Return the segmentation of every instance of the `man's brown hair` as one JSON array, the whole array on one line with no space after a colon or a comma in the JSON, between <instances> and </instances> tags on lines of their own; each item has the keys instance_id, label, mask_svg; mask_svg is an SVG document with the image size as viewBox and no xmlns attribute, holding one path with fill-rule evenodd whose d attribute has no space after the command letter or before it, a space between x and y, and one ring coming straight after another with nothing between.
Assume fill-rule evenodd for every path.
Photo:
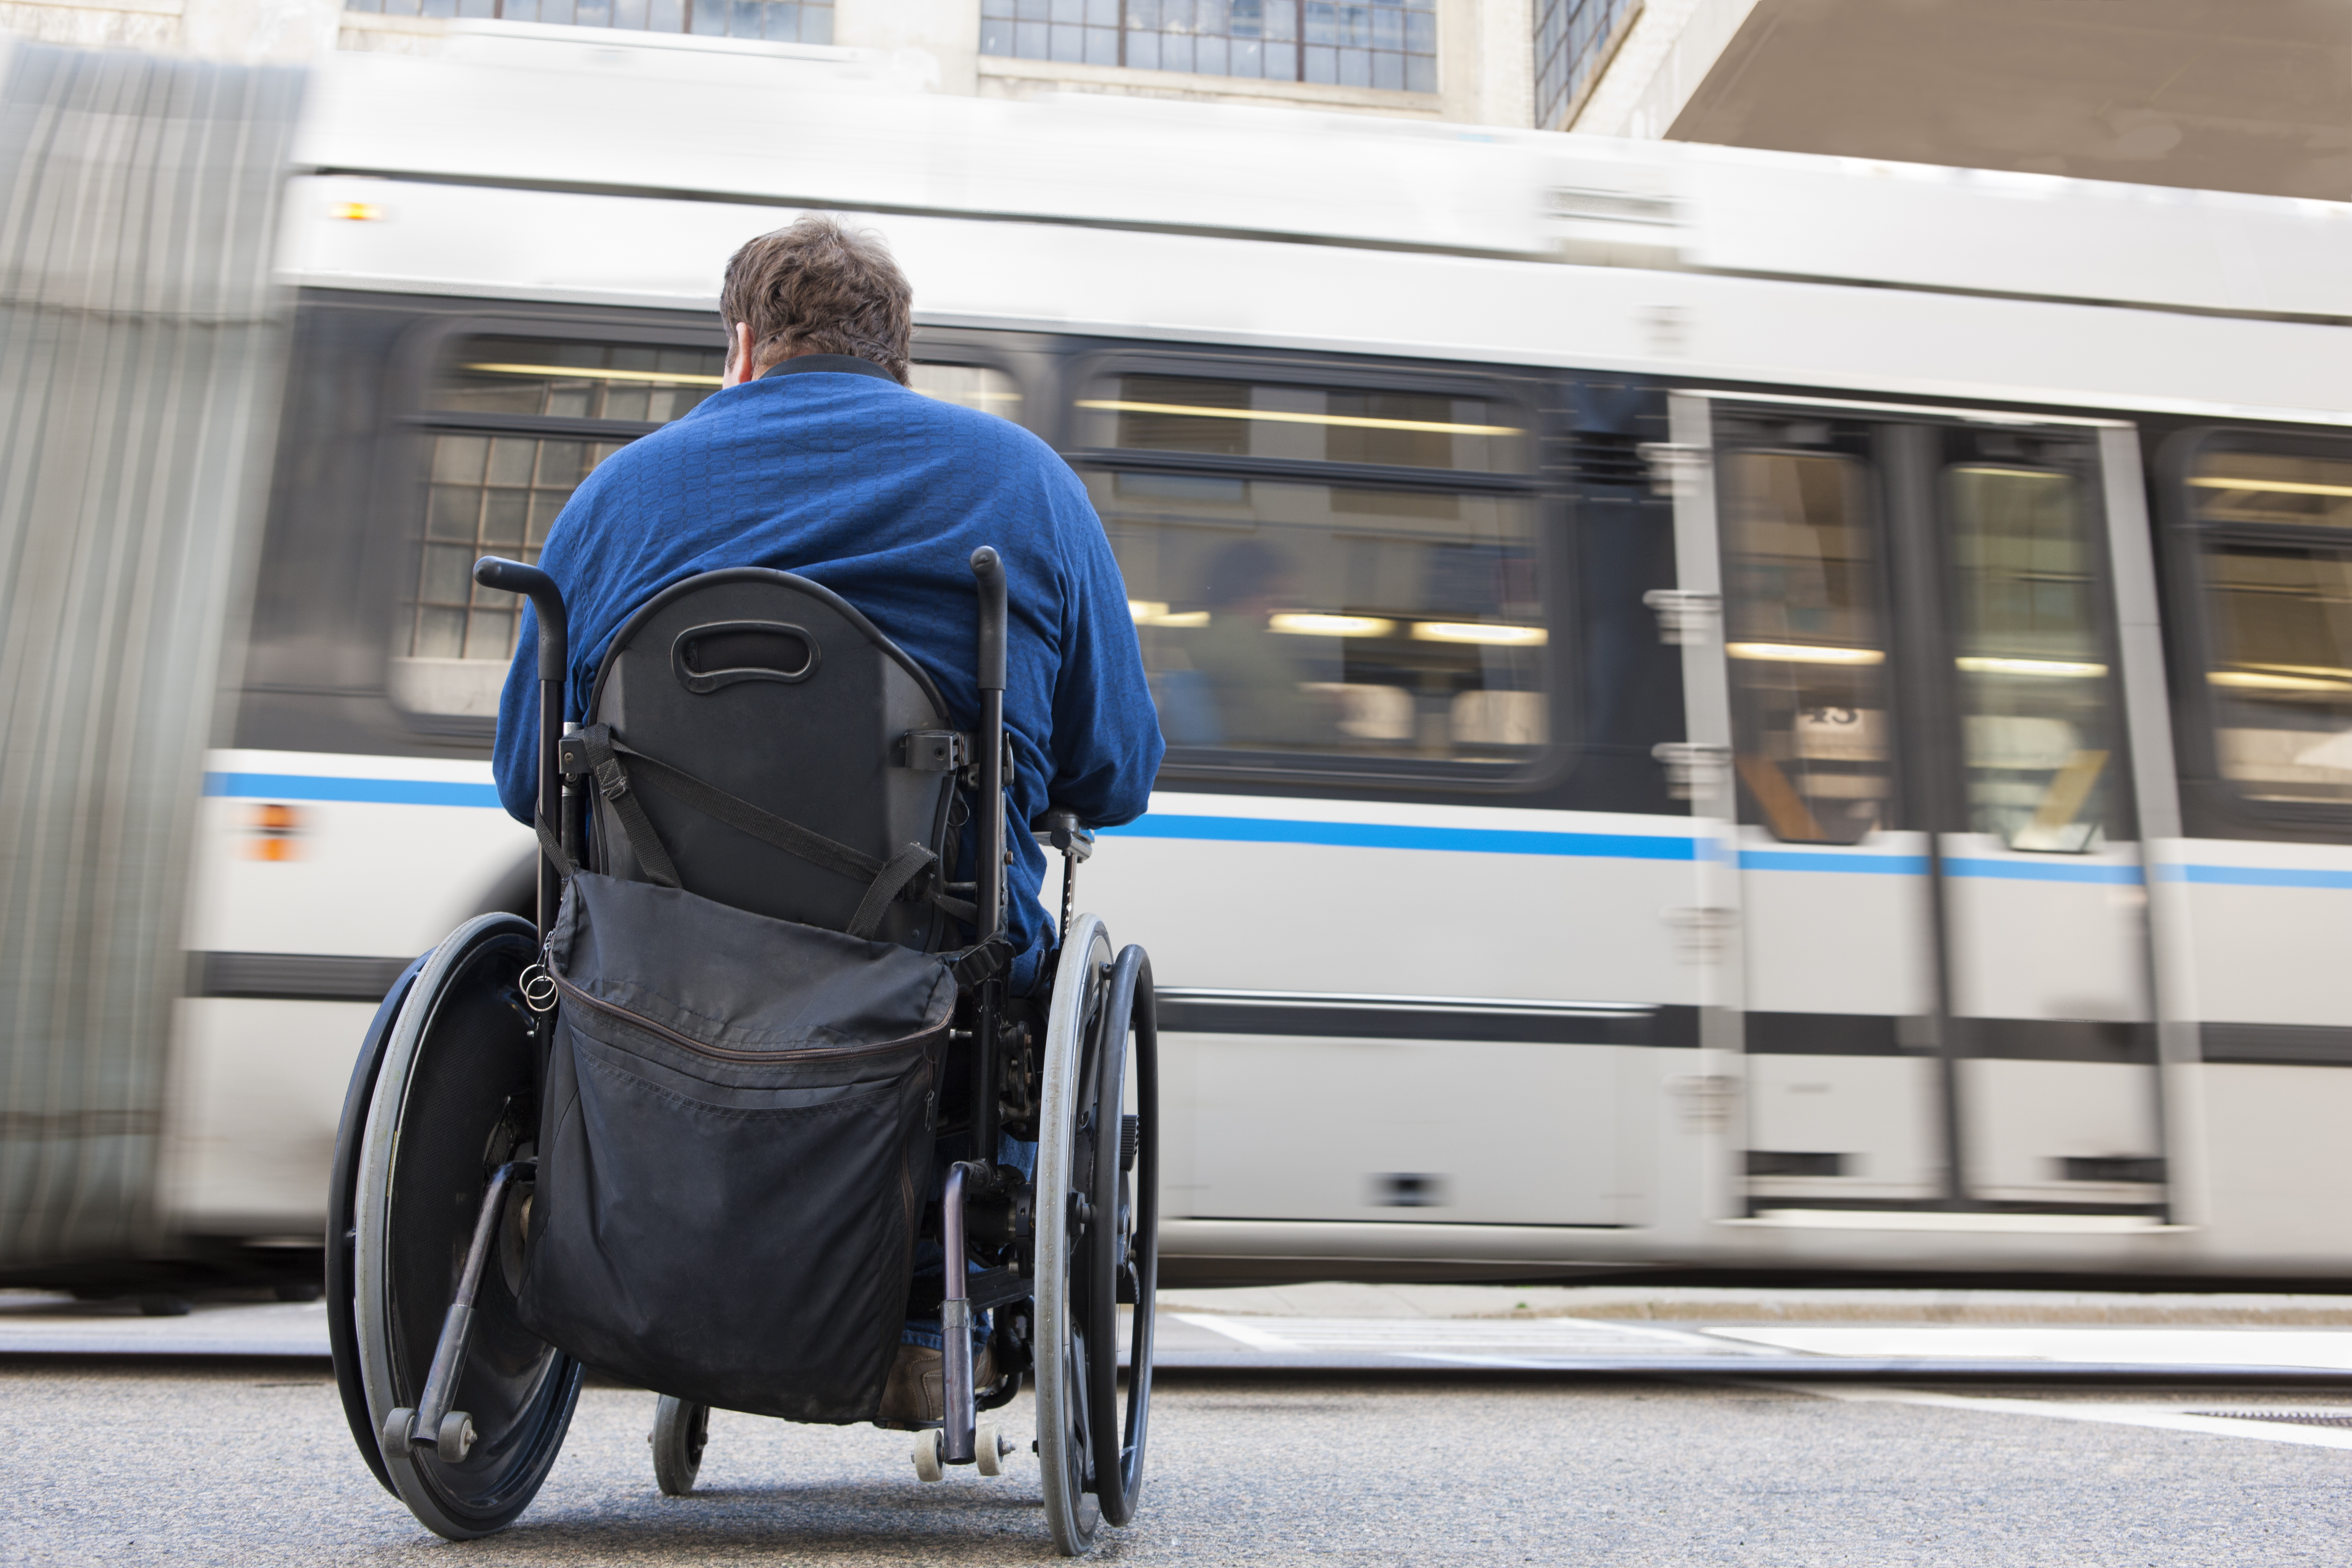
<instances>
[{"instance_id":1,"label":"man's brown hair","mask_svg":"<svg viewBox=\"0 0 2352 1568\"><path fill-rule=\"evenodd\" d=\"M882 366L902 384L907 383L911 333L911 289L879 237L868 231L847 230L831 216L807 215L782 229L756 237L741 247L727 264L719 310L731 344L737 322L748 323L751 331L753 375L794 353L828 353L858 356Z\"/></svg>"}]
</instances>

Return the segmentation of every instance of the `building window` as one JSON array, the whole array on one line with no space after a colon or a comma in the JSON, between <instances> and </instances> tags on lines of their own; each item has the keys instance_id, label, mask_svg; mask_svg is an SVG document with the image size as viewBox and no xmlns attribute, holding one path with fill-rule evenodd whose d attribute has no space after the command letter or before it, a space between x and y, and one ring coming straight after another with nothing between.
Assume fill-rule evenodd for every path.
<instances>
[{"instance_id":1,"label":"building window","mask_svg":"<svg viewBox=\"0 0 2352 1568\"><path fill-rule=\"evenodd\" d=\"M489 19L820 45L832 43L834 0L344 0L346 11L425 17Z\"/></svg>"},{"instance_id":2,"label":"building window","mask_svg":"<svg viewBox=\"0 0 2352 1568\"><path fill-rule=\"evenodd\" d=\"M982 0L982 51L984 55L1186 73L1431 93L1437 91L1435 0Z\"/></svg>"},{"instance_id":3,"label":"building window","mask_svg":"<svg viewBox=\"0 0 2352 1568\"><path fill-rule=\"evenodd\" d=\"M1561 129L1581 102L1641 8L1641 0L1538 0L1534 53L1538 129Z\"/></svg>"}]
</instances>

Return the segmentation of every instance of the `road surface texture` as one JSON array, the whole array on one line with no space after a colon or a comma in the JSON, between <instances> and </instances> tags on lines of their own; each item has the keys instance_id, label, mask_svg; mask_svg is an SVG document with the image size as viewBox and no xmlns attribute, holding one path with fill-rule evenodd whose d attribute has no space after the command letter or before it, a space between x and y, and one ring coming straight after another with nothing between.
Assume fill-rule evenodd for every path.
<instances>
[{"instance_id":1,"label":"road surface texture","mask_svg":"<svg viewBox=\"0 0 2352 1568\"><path fill-rule=\"evenodd\" d=\"M1945 1389L1604 1381L1568 1373L1435 1372L1381 1373L1187 1372L1169 1376L1154 1399L1150 1484L1139 1521L1106 1541L1103 1561L1188 1563L2001 1564L2342 1564L2352 1533L2352 1427L2243 1418L2253 1412L2326 1416L2352 1404L2281 1390ZM1014 1563L1049 1561L1031 1458L994 1481L964 1471L934 1487L915 1480L903 1435L717 1415L698 1494L672 1500L656 1492L645 1438L654 1401L643 1392L591 1385L551 1482L516 1526L488 1541L454 1547L427 1535L369 1477L353 1452L325 1368L256 1359L14 1359L0 1370L0 1561L14 1563Z\"/></svg>"},{"instance_id":2,"label":"road surface texture","mask_svg":"<svg viewBox=\"0 0 2352 1568\"><path fill-rule=\"evenodd\" d=\"M1276 1290L1169 1293L1144 1511L1133 1529L1106 1533L1102 1561L1171 1563L1995 1565L2344 1564L2352 1555L2352 1302L2328 1298L1307 1286ZM915 1480L905 1435L716 1415L698 1494L672 1500L656 1491L646 1445L652 1395L592 1382L551 1479L519 1524L491 1540L455 1547L428 1535L374 1483L353 1451L323 1356L323 1306L213 1299L179 1318L27 1292L0 1292L0 1563L1013 1563L1050 1562L1031 1457L993 1481L962 1470L936 1487ZM1026 1398L1005 1413L1009 1430L1028 1431Z\"/></svg>"}]
</instances>

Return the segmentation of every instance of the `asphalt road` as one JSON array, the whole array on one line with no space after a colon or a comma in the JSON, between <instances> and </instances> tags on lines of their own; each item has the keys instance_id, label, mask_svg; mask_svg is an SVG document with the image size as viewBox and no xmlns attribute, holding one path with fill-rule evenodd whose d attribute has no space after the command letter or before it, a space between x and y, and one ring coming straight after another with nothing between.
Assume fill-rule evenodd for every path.
<instances>
[{"instance_id":1,"label":"asphalt road","mask_svg":"<svg viewBox=\"0 0 2352 1568\"><path fill-rule=\"evenodd\" d=\"M2343 1393L2037 1384L2008 1387L1598 1379L1558 1373L1171 1372L1156 1396L1144 1514L1106 1543L1103 1561L1223 1563L1948 1564L2342 1564L2352 1534L2352 1413L2342 1426L2243 1419L2245 1413L2352 1412ZM517 1525L490 1541L454 1547L428 1535L370 1477L352 1450L326 1368L308 1360L14 1357L0 1360L0 1562L278 1563L1021 1563L1050 1561L1031 1458L996 1481L961 1471L937 1487L915 1480L903 1434L808 1427L719 1414L697 1495L670 1500L655 1490L646 1441L651 1395L592 1385L550 1483ZM1026 1399L1006 1414L1025 1431Z\"/></svg>"}]
</instances>

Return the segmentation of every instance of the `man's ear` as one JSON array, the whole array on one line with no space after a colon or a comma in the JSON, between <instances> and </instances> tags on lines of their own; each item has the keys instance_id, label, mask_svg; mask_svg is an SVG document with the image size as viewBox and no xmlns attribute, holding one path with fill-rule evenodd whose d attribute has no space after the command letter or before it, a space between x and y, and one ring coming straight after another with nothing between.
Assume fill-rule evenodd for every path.
<instances>
[{"instance_id":1,"label":"man's ear","mask_svg":"<svg viewBox=\"0 0 2352 1568\"><path fill-rule=\"evenodd\" d=\"M739 386L752 378L752 359L753 346L751 325L746 321L740 321L735 324L721 380L722 389Z\"/></svg>"}]
</instances>

